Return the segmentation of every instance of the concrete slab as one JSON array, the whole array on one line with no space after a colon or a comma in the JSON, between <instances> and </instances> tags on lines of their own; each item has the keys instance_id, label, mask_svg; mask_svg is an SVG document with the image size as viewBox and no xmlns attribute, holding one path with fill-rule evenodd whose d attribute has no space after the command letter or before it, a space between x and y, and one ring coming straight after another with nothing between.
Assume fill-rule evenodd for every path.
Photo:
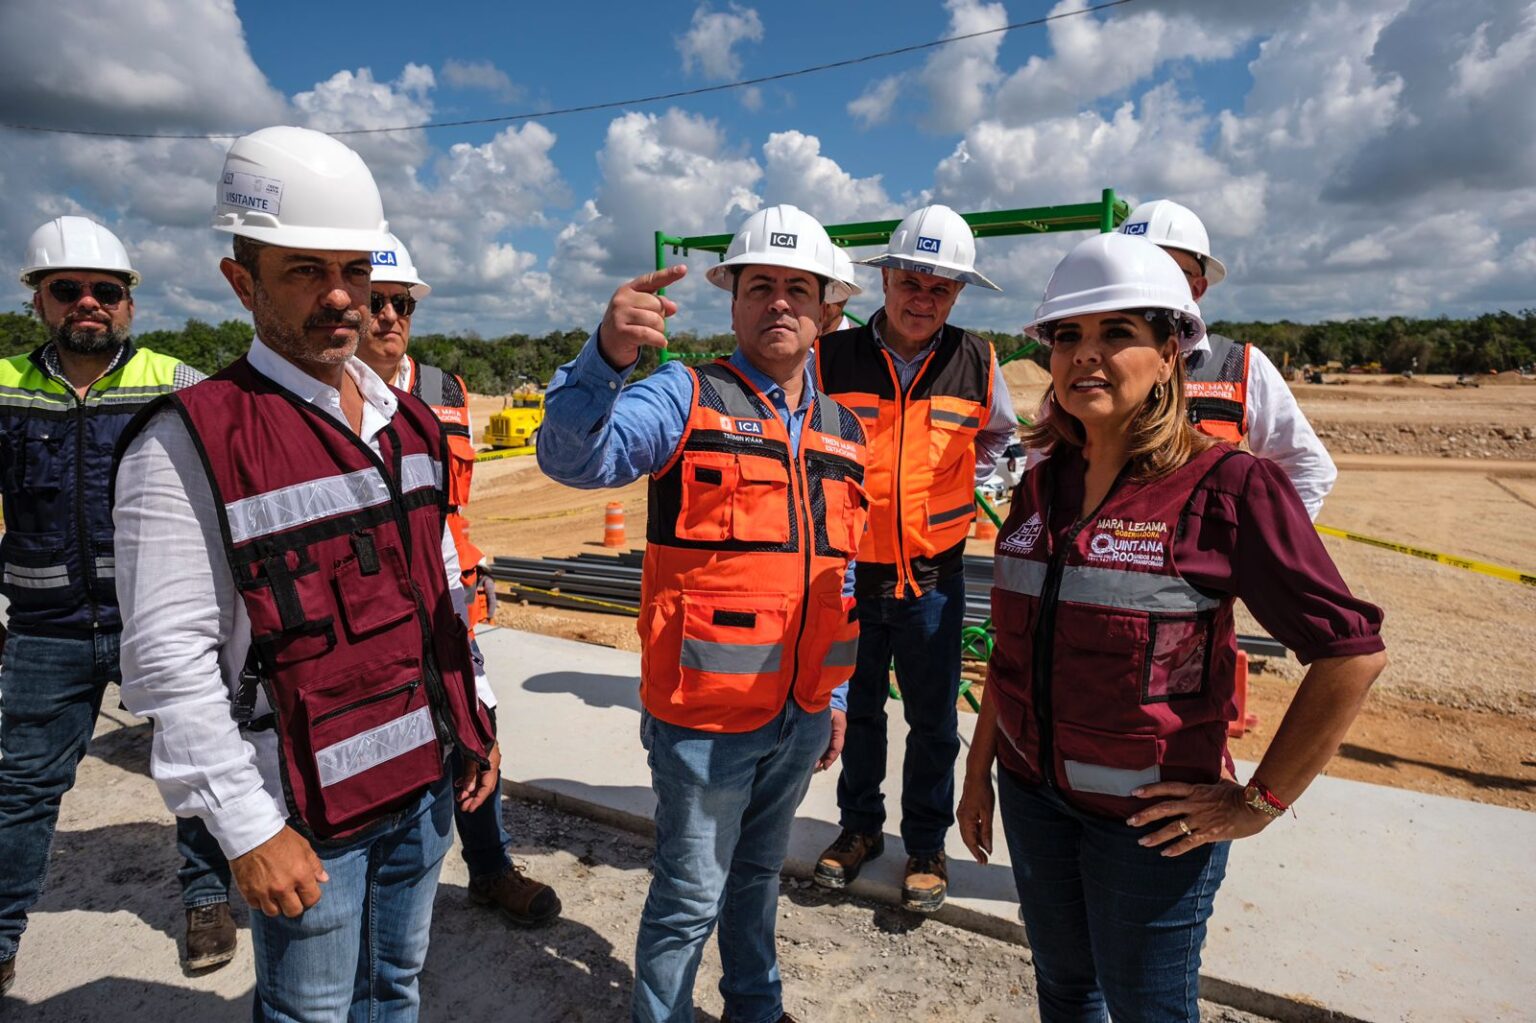
<instances>
[{"instance_id":1,"label":"concrete slab","mask_svg":"<svg viewBox=\"0 0 1536 1023\"><path fill-rule=\"evenodd\" d=\"M1536 1018L1536 816L1520 811L1323 777L1309 790L1296 817L1234 847L1205 950L1204 997L1285 1020L1515 1021ZM499 701L504 773L509 789L637 830L649 830L654 805L646 759L638 738L638 655L534 634L477 629ZM950 922L1023 942L1006 848L999 839L995 863L979 867L952 836L949 846L952 896L940 917ZM816 778L796 821L786 872L807 877L817 855L836 833L835 769ZM897 902L903 856L892 822L886 856L867 867L853 891L873 898ZM892 718L887 802L899 803L900 758L905 732L898 713ZM962 714L962 737L968 744L973 718Z\"/></svg>"}]
</instances>

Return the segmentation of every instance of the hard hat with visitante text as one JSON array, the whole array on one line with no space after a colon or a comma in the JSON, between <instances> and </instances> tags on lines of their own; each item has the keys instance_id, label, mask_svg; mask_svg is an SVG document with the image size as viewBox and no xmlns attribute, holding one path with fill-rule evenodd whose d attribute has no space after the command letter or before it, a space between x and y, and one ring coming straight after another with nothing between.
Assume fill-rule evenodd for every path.
<instances>
[{"instance_id":1,"label":"hard hat with visitante text","mask_svg":"<svg viewBox=\"0 0 1536 1023\"><path fill-rule=\"evenodd\" d=\"M130 288L140 284L140 275L132 268L124 246L115 234L103 226L87 218L78 216L63 216L54 219L36 229L27 242L20 282L34 288L38 279L48 273L60 270L86 270L115 274L125 278Z\"/></svg>"},{"instance_id":2,"label":"hard hat with visitante text","mask_svg":"<svg viewBox=\"0 0 1536 1023\"><path fill-rule=\"evenodd\" d=\"M258 242L290 248L370 252L388 249L391 243L380 194L369 169L357 152L324 133L299 127L279 126L259 130L236 140L227 152L219 184L212 227L218 231L242 236Z\"/></svg>"},{"instance_id":3,"label":"hard hat with visitante text","mask_svg":"<svg viewBox=\"0 0 1536 1023\"><path fill-rule=\"evenodd\" d=\"M1144 238L1161 247L1178 248L1197 256L1203 265L1208 285L1215 285L1224 279L1227 273L1225 265L1211 254L1208 233L1201 220L1192 210L1172 200L1160 199L1139 204L1118 228L1120 233Z\"/></svg>"},{"instance_id":4,"label":"hard hat with visitante text","mask_svg":"<svg viewBox=\"0 0 1536 1023\"><path fill-rule=\"evenodd\" d=\"M949 206L934 203L915 211L902 220L891 236L886 253L860 261L863 265L925 273L979 286L995 291L1002 291L997 285L975 269L975 236L969 224Z\"/></svg>"},{"instance_id":5,"label":"hard hat with visitante text","mask_svg":"<svg viewBox=\"0 0 1536 1023\"><path fill-rule=\"evenodd\" d=\"M748 217L729 244L724 260L706 271L706 279L719 288L732 291L734 278L740 268L749 265L779 266L807 271L825 280L826 286L822 301L830 303L845 301L851 294L849 287L835 272L834 246L824 227L813 217L793 205L781 204L759 210Z\"/></svg>"},{"instance_id":6,"label":"hard hat with visitante text","mask_svg":"<svg viewBox=\"0 0 1536 1023\"><path fill-rule=\"evenodd\" d=\"M399 283L408 285L408 292L411 297L418 300L427 296L432 289L419 276L409 253L396 234L388 233L391 244L387 249L371 251L372 274L370 279L374 283Z\"/></svg>"},{"instance_id":7,"label":"hard hat with visitante text","mask_svg":"<svg viewBox=\"0 0 1536 1023\"><path fill-rule=\"evenodd\" d=\"M1033 319L1024 329L1027 335L1048 345L1052 342L1046 325L1075 316L1118 311L1168 309L1177 323L1176 331L1181 351L1187 352L1206 335L1203 319L1179 265L1160 247L1132 234L1102 233L1081 241L1062 259L1053 272Z\"/></svg>"}]
</instances>

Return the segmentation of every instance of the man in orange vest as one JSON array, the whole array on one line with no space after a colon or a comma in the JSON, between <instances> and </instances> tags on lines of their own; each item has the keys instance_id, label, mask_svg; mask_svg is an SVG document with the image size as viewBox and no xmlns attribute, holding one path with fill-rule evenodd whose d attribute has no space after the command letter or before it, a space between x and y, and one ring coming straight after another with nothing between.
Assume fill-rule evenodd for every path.
<instances>
[{"instance_id":1,"label":"man in orange vest","mask_svg":"<svg viewBox=\"0 0 1536 1023\"><path fill-rule=\"evenodd\" d=\"M886 304L864 327L833 333L818 345L817 367L821 387L860 416L869 437L869 528L858 551L857 590L862 642L849 693L848 733L838 791L842 833L821 855L813 875L820 886L837 889L852 883L865 862L882 854L887 731L885 706L893 660L908 730L903 768L901 833L907 854L902 902L910 911L933 912L943 904L948 889L944 840L954 819L954 766L960 746L957 711L965 596L963 553L974 512L974 485L987 478L1013 436L1016 417L990 342L946 323L953 305L967 283L1000 290L974 268L975 240L968 223L946 205L930 205L909 215L892 234L887 252L864 263L881 268Z\"/></svg>"},{"instance_id":2,"label":"man in orange vest","mask_svg":"<svg viewBox=\"0 0 1536 1023\"><path fill-rule=\"evenodd\" d=\"M464 509L468 502L475 459L467 391L461 378L407 355L413 314L418 302L430 293L431 287L420 279L410 254L396 235L392 249L372 252L371 309L373 316L371 330L361 339L357 354L382 380L427 402L443 425L448 440L448 527L457 549L465 595L471 601L467 613L477 671L483 671L483 659L473 637L473 626L489 621L494 590L489 574L483 570L484 554L470 541ZM538 926L554 920L563 908L553 888L524 874L505 852L509 837L504 830L499 799L491 799L470 814L456 809L455 822L470 875L468 892L473 902L498 908L510 921L521 926Z\"/></svg>"},{"instance_id":3,"label":"man in orange vest","mask_svg":"<svg viewBox=\"0 0 1536 1023\"><path fill-rule=\"evenodd\" d=\"M642 724L657 801L654 875L638 932L632 1019L644 1023L693 1019L692 987L705 942L718 921L725 1022L787 1021L774 945L778 882L793 817L815 770L829 767L840 753L843 719L839 693L854 666L858 633L848 569L864 525L864 433L856 417L817 389L806 359L819 330L822 303L847 297L834 269L831 240L816 219L788 205L765 208L748 218L707 280L732 293L732 322L739 346L729 358L691 369L673 360L636 385L622 387L645 347L665 347L664 322L678 307L657 292L685 276L682 265L645 275L617 289L598 330L575 360L559 369L549 387L537 455L543 471L569 486L618 487L647 474L652 478L640 616Z\"/></svg>"}]
</instances>

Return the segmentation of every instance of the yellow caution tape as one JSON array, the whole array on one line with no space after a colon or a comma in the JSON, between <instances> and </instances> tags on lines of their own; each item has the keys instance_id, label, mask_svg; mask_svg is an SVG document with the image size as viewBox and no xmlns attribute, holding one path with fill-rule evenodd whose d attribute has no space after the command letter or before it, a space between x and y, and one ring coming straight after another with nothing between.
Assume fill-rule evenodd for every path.
<instances>
[{"instance_id":1,"label":"yellow caution tape","mask_svg":"<svg viewBox=\"0 0 1536 1023\"><path fill-rule=\"evenodd\" d=\"M532 446L526 446L521 448L505 449L493 449L477 453L475 461L480 462L534 454L536 449Z\"/></svg>"},{"instance_id":2,"label":"yellow caution tape","mask_svg":"<svg viewBox=\"0 0 1536 1023\"><path fill-rule=\"evenodd\" d=\"M1315 529L1321 534L1338 537L1454 567L1521 584L1536 587L1536 575L1508 567L1457 557L1426 549L1394 542L1317 524Z\"/></svg>"},{"instance_id":3,"label":"yellow caution tape","mask_svg":"<svg viewBox=\"0 0 1536 1023\"><path fill-rule=\"evenodd\" d=\"M507 581L506 585L513 587L513 598L515 599L516 591L524 591L558 597L561 599L619 611L634 616L638 617L640 611L637 607L563 593L556 590L544 589Z\"/></svg>"}]
</instances>

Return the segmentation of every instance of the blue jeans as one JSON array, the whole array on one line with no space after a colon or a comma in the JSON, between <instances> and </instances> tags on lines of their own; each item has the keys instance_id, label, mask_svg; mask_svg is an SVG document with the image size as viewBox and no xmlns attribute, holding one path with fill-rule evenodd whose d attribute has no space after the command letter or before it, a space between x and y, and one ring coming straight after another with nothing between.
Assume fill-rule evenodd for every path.
<instances>
[{"instance_id":1,"label":"blue jeans","mask_svg":"<svg viewBox=\"0 0 1536 1023\"><path fill-rule=\"evenodd\" d=\"M344 1023L350 1019L381 1023L417 1020L419 1005L418 977L424 964L440 866L452 840L452 791L447 777L434 784L415 805L348 846L316 848L328 876L320 901L296 918L250 913L256 978L253 1018L260 1023Z\"/></svg>"},{"instance_id":2,"label":"blue jeans","mask_svg":"<svg viewBox=\"0 0 1536 1023\"><path fill-rule=\"evenodd\" d=\"M1132 829L1119 820L1097 817L1074 809L1050 786L1027 786L999 769L999 804L1035 971L1042 1023L1101 1023L1111 1016L1116 1023L1199 1021L1198 973L1206 927L1227 862L1230 842L1206 844L1178 857L1164 858L1157 848L1140 847L1136 839L1167 822Z\"/></svg>"},{"instance_id":3,"label":"blue jeans","mask_svg":"<svg viewBox=\"0 0 1536 1023\"><path fill-rule=\"evenodd\" d=\"M176 825L177 850L184 860L177 876L181 887L184 906L187 910L228 901L231 882L230 866L217 842L200 818L178 818Z\"/></svg>"},{"instance_id":4,"label":"blue jeans","mask_svg":"<svg viewBox=\"0 0 1536 1023\"><path fill-rule=\"evenodd\" d=\"M643 713L641 729L657 798L653 877L639 927L632 1019L638 1023L690 1023L694 1018L692 991L704 946L718 919L725 1015L735 1023L774 1023L784 1013L775 944L779 878L795 811L806 793L817 760L825 752L830 736L830 712L808 714L791 699L773 722L746 733L712 733L671 725Z\"/></svg>"},{"instance_id":5,"label":"blue jeans","mask_svg":"<svg viewBox=\"0 0 1536 1023\"><path fill-rule=\"evenodd\" d=\"M961 638L966 602L964 576L957 572L916 598L874 597L858 599L860 634L857 660L848 695L847 730L837 793L841 827L861 833L879 833L886 819L883 791L887 760L887 704L890 668L893 660L908 732L903 763L901 835L908 855L927 856L943 849L948 828L953 824L955 765L960 746L956 705L960 686Z\"/></svg>"},{"instance_id":6,"label":"blue jeans","mask_svg":"<svg viewBox=\"0 0 1536 1023\"><path fill-rule=\"evenodd\" d=\"M119 633L103 632L77 639L11 634L6 639L0 671L0 961L14 959L29 909L42 894L46 878L49 853L63 794L73 786L78 764L86 752L107 683L119 679Z\"/></svg>"}]
</instances>

